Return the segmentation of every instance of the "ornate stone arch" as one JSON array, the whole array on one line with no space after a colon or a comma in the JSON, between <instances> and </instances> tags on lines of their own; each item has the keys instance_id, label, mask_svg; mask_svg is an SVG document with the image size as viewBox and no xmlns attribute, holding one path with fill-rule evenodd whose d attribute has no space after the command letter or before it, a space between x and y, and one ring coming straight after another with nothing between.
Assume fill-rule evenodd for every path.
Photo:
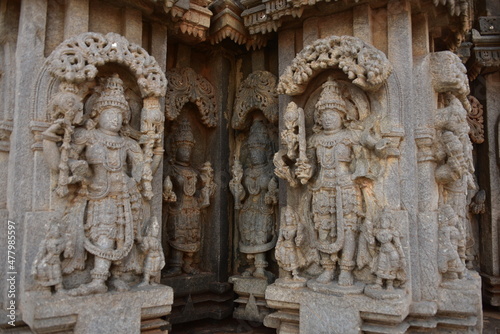
<instances>
[{"instance_id":1,"label":"ornate stone arch","mask_svg":"<svg viewBox=\"0 0 500 334\"><path fill-rule=\"evenodd\" d=\"M166 75L169 81L169 86L166 97L166 115L168 119L172 120L176 118L180 113L185 104L189 102L193 103L197 106L201 116L202 123L209 127L216 127L218 119L215 90L212 84L205 78L197 73L191 68L175 68L167 72Z\"/></svg>"},{"instance_id":2,"label":"ornate stone arch","mask_svg":"<svg viewBox=\"0 0 500 334\"><path fill-rule=\"evenodd\" d=\"M278 99L277 90L276 92L277 81L276 77L271 73L266 71L255 71L248 76L241 84L238 90L234 106L234 112L232 120L232 127L235 129L244 129L247 125L247 117L250 112L254 110L261 110L269 122L275 124L278 122L279 114Z\"/></svg>"},{"instance_id":3,"label":"ornate stone arch","mask_svg":"<svg viewBox=\"0 0 500 334\"><path fill-rule=\"evenodd\" d=\"M162 97L166 94L167 81L165 76L154 57L150 56L147 51L138 45L131 43L124 37L115 33L103 34L88 32L69 39L58 46L46 60L50 74L61 81L80 83L94 79L98 72L97 67L109 63L116 63L125 66L134 74L143 98L150 97Z\"/></svg>"},{"instance_id":4,"label":"ornate stone arch","mask_svg":"<svg viewBox=\"0 0 500 334\"><path fill-rule=\"evenodd\" d=\"M298 95L304 92L309 81L319 73L327 69L339 69L343 71L353 83L366 91L374 91L381 87L387 80L391 74L392 70L392 66L386 57L382 52L358 38L350 36L331 36L326 38L317 40L312 44L307 46L300 52L297 55L281 77L278 87L278 92L282 94L292 95Z\"/></svg>"}]
</instances>

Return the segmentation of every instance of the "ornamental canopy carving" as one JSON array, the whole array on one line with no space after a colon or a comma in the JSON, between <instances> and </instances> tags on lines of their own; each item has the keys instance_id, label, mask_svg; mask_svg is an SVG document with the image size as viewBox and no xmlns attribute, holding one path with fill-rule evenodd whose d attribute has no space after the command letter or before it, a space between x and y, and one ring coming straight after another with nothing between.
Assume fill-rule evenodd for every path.
<instances>
[{"instance_id":1,"label":"ornamental canopy carving","mask_svg":"<svg viewBox=\"0 0 500 334\"><path fill-rule=\"evenodd\" d=\"M232 121L232 127L235 129L243 129L246 125L246 120L249 113L254 110L261 110L269 121L272 123L277 123L279 115L278 114L278 98L276 90L277 79L272 73L265 71L257 71L250 74L241 84L237 93L234 109L235 112Z\"/></svg>"},{"instance_id":2,"label":"ornamental canopy carving","mask_svg":"<svg viewBox=\"0 0 500 334\"><path fill-rule=\"evenodd\" d=\"M80 83L94 79L98 72L97 67L109 63L117 63L126 66L135 76L143 98L148 97L160 97L165 95L167 83L165 76L159 66L154 57L150 56L143 48L136 44L130 43L126 38L115 33L109 33L105 35L97 33L90 32L79 35L68 40L54 50L47 60L50 74L62 81L66 81L76 83Z\"/></svg>"},{"instance_id":3,"label":"ornamental canopy carving","mask_svg":"<svg viewBox=\"0 0 500 334\"><path fill-rule=\"evenodd\" d=\"M321 71L328 69L333 69L337 68L343 71L354 84L367 91L371 91L376 90L384 84L392 72L392 66L386 57L382 52L358 38L349 36L331 36L327 38L316 40L313 44L309 45L299 52L292 62L291 66L287 67L284 73L280 78L278 89L278 93L290 95L298 95L304 92L308 82Z\"/></svg>"},{"instance_id":4,"label":"ornamental canopy carving","mask_svg":"<svg viewBox=\"0 0 500 334\"><path fill-rule=\"evenodd\" d=\"M166 75L169 81L169 85L166 97L166 117L172 120L176 118L180 113L185 104L189 102L193 103L197 106L200 113L203 124L209 127L215 127L217 123L217 107L214 88L210 82L202 76L198 74L191 68L175 68L168 71Z\"/></svg>"}]
</instances>

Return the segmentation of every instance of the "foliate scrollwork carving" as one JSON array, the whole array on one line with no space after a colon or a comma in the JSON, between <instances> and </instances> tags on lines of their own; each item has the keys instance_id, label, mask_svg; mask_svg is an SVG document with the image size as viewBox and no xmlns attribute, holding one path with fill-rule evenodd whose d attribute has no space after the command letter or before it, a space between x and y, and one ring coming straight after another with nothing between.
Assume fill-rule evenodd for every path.
<instances>
[{"instance_id":1,"label":"foliate scrollwork carving","mask_svg":"<svg viewBox=\"0 0 500 334\"><path fill-rule=\"evenodd\" d=\"M136 77L143 98L144 97L152 96L159 97L164 96L166 91L167 81L163 72L154 58L147 53L143 48L138 45L131 43L124 37L114 33L109 33L105 35L89 32L74 37L66 41L54 50L47 60L49 67L49 71L53 76L62 81L78 83L93 80L96 76L98 72L98 67L111 62L120 64L126 66L133 72Z\"/></svg>"},{"instance_id":2,"label":"foliate scrollwork carving","mask_svg":"<svg viewBox=\"0 0 500 334\"><path fill-rule=\"evenodd\" d=\"M467 114L467 121L469 125L470 129L469 135L473 143L480 144L484 142L484 132L483 105L473 96L469 95L468 99L471 105L471 110Z\"/></svg>"},{"instance_id":3,"label":"foliate scrollwork carving","mask_svg":"<svg viewBox=\"0 0 500 334\"><path fill-rule=\"evenodd\" d=\"M347 36L329 36L331 37L317 40L312 44L305 47L294 59L291 66L287 67L284 74L280 78L278 89L279 93L290 95L296 95L304 92L306 86L310 79L323 70L329 68L337 68L342 70L354 84L365 90L375 90L385 83L392 71L392 66L383 53L372 46L355 37Z\"/></svg>"},{"instance_id":4,"label":"foliate scrollwork carving","mask_svg":"<svg viewBox=\"0 0 500 334\"><path fill-rule=\"evenodd\" d=\"M215 90L211 83L202 76L198 74L191 68L175 68L167 72L167 77L169 81L168 89L166 97L166 114L169 119L175 119L180 113L185 104L189 102L196 104L201 115L201 120L207 127L215 127L217 123L217 108Z\"/></svg>"},{"instance_id":5,"label":"foliate scrollwork carving","mask_svg":"<svg viewBox=\"0 0 500 334\"><path fill-rule=\"evenodd\" d=\"M275 76L271 73L266 71L257 71L250 74L241 84L237 93L236 100L234 106L234 113L232 121L232 127L235 129L243 129L248 126L246 123L248 113L257 109L262 111L270 123L277 123L278 119L278 98L276 90L277 80Z\"/></svg>"}]
</instances>

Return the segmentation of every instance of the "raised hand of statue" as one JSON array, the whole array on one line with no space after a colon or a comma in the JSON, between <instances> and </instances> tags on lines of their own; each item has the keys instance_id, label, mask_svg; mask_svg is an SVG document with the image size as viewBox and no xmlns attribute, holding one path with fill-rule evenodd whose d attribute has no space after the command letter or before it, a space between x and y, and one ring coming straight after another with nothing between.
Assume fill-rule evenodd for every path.
<instances>
[{"instance_id":1,"label":"raised hand of statue","mask_svg":"<svg viewBox=\"0 0 500 334\"><path fill-rule=\"evenodd\" d=\"M268 205L276 205L278 201L278 184L275 178L273 177L270 181L268 185L268 190L266 194L265 195L265 203Z\"/></svg>"},{"instance_id":2,"label":"raised hand of statue","mask_svg":"<svg viewBox=\"0 0 500 334\"><path fill-rule=\"evenodd\" d=\"M302 184L306 184L312 176L312 166L307 161L303 161L299 159L296 164L297 168L295 169L295 173L297 178L300 179Z\"/></svg>"},{"instance_id":3,"label":"raised hand of statue","mask_svg":"<svg viewBox=\"0 0 500 334\"><path fill-rule=\"evenodd\" d=\"M241 209L241 201L244 196L244 189L242 185L243 169L241 164L239 160L235 160L233 165L232 172L233 178L230 180L229 185L230 190L233 195L235 199L235 209Z\"/></svg>"},{"instance_id":4,"label":"raised hand of statue","mask_svg":"<svg viewBox=\"0 0 500 334\"><path fill-rule=\"evenodd\" d=\"M163 188L163 197L166 202L176 202L177 200L177 198L175 193L173 190L173 185L169 175L167 176L164 181Z\"/></svg>"}]
</instances>

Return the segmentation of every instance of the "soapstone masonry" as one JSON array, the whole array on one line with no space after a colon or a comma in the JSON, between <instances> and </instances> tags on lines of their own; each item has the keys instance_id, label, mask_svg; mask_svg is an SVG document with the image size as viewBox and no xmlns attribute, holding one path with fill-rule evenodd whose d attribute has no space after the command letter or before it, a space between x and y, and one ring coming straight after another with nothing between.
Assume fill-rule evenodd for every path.
<instances>
[{"instance_id":1,"label":"soapstone masonry","mask_svg":"<svg viewBox=\"0 0 500 334\"><path fill-rule=\"evenodd\" d=\"M498 225L500 214L500 4L495 0L365 0L358 1L248 0L4 0L0 7L0 330L9 333L175 333L177 324L206 319L218 320L230 317L275 329L277 333L482 333L482 302L500 307L500 263Z\"/></svg>"}]
</instances>

